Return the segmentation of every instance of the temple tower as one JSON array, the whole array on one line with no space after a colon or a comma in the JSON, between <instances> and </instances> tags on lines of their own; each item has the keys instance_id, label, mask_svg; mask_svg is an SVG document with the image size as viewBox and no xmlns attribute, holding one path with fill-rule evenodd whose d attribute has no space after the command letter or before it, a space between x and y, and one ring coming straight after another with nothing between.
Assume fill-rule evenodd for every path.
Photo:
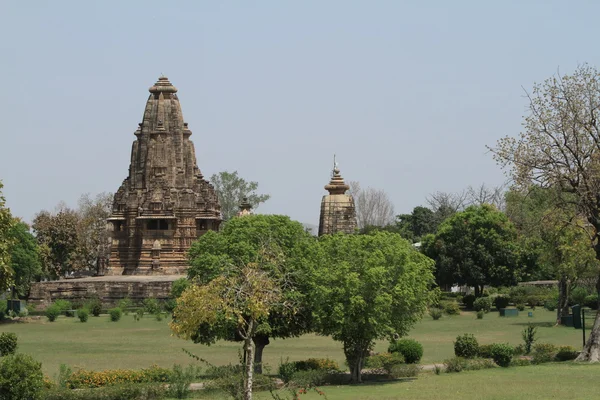
<instances>
[{"instance_id":1,"label":"temple tower","mask_svg":"<svg viewBox=\"0 0 600 400\"><path fill-rule=\"evenodd\" d=\"M220 207L216 193L212 185L204 178L197 165L194 146L190 138L192 133L184 121L176 89L166 77L162 77L149 89L150 95L147 101L142 121L135 132L136 137L132 146L129 174L115 194L111 216L108 220L112 238L111 252L106 273L110 275L151 274L183 274L188 266L186 255L193 241L209 230L217 230L221 221Z\"/></svg>"},{"instance_id":2,"label":"temple tower","mask_svg":"<svg viewBox=\"0 0 600 400\"><path fill-rule=\"evenodd\" d=\"M244 197L242 201L239 206L239 211L236 216L242 216L251 215L253 214L252 207L247 197Z\"/></svg>"},{"instance_id":3,"label":"temple tower","mask_svg":"<svg viewBox=\"0 0 600 400\"><path fill-rule=\"evenodd\" d=\"M329 184L324 187L330 194L323 196L321 204L320 218L318 235L330 234L334 234L338 232L350 233L354 233L357 226L354 201L351 195L346 193L349 187L344 181L337 166L334 161L334 167L331 180Z\"/></svg>"}]
</instances>

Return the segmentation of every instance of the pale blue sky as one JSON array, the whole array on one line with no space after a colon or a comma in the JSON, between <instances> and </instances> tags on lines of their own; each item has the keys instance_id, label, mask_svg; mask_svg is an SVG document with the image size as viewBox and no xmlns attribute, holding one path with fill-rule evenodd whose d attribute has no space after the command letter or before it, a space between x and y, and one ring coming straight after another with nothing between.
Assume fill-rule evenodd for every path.
<instances>
[{"instance_id":1,"label":"pale blue sky","mask_svg":"<svg viewBox=\"0 0 600 400\"><path fill-rule=\"evenodd\" d=\"M504 177L485 149L503 135L518 135L526 105L522 90L560 71L571 72L580 62L600 66L598 44L600 2L588 1L295 1L186 1L4 1L0 1L0 74L3 80L0 101L0 177L5 185L4 193L14 214L29 220L41 209L52 209L61 199L74 206L81 193L114 192L126 176L133 134L142 115L149 88L162 72L178 87L184 115L192 131L200 169L207 177L221 170L238 170L242 177L260 182L260 190L273 196L259 211L286 214L302 222L317 223L320 203L336 152L344 178L387 191L399 213L409 212L434 191L458 191L470 185L503 183Z\"/></svg>"}]
</instances>

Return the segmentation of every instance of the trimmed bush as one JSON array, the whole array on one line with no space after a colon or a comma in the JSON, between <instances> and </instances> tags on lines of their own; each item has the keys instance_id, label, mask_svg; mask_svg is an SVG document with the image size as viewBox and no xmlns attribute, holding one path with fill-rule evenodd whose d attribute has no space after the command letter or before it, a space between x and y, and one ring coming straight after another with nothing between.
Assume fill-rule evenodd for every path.
<instances>
[{"instance_id":1,"label":"trimmed bush","mask_svg":"<svg viewBox=\"0 0 600 400\"><path fill-rule=\"evenodd\" d=\"M497 296L494 300L494 304L497 309L499 310L502 308L507 308L509 304L510 299L506 296L504 296L500 295L502 296Z\"/></svg>"},{"instance_id":2,"label":"trimmed bush","mask_svg":"<svg viewBox=\"0 0 600 400\"><path fill-rule=\"evenodd\" d=\"M455 301L444 301L439 304L443 307L443 308L447 315L459 315L460 313L460 309L459 304Z\"/></svg>"},{"instance_id":3,"label":"trimmed bush","mask_svg":"<svg viewBox=\"0 0 600 400\"><path fill-rule=\"evenodd\" d=\"M162 311L161 305L157 299L155 298L148 298L143 301L144 309L144 311L148 313L149 314L154 315Z\"/></svg>"},{"instance_id":4,"label":"trimmed bush","mask_svg":"<svg viewBox=\"0 0 600 400\"><path fill-rule=\"evenodd\" d=\"M148 383L157 382L166 383L171 380L172 370L163 368L154 365L149 368L140 370L125 370L121 369L98 371L91 371L83 369L77 370L65 379L65 386L70 389L91 388L95 388L112 385L136 383Z\"/></svg>"},{"instance_id":5,"label":"trimmed bush","mask_svg":"<svg viewBox=\"0 0 600 400\"><path fill-rule=\"evenodd\" d=\"M113 322L116 322L120 320L122 315L122 311L121 309L117 307L118 308L114 308L109 311L110 316L110 320Z\"/></svg>"},{"instance_id":6,"label":"trimmed bush","mask_svg":"<svg viewBox=\"0 0 600 400\"><path fill-rule=\"evenodd\" d=\"M60 300L56 300L53 304L54 306L58 307L61 312L64 312L72 309L72 304L70 301L62 299L58 299Z\"/></svg>"},{"instance_id":7,"label":"trimmed bush","mask_svg":"<svg viewBox=\"0 0 600 400\"><path fill-rule=\"evenodd\" d=\"M484 310L480 310L476 312L477 319L483 319L485 313Z\"/></svg>"},{"instance_id":8,"label":"trimmed bush","mask_svg":"<svg viewBox=\"0 0 600 400\"><path fill-rule=\"evenodd\" d=\"M489 344L487 345L480 345L478 348L478 356L482 358L486 358L487 359L492 358L492 349L494 345L495 344Z\"/></svg>"},{"instance_id":9,"label":"trimmed bush","mask_svg":"<svg viewBox=\"0 0 600 400\"><path fill-rule=\"evenodd\" d=\"M561 346L556 354L555 359L558 361L568 361L576 359L579 354L578 350L571 346Z\"/></svg>"},{"instance_id":10,"label":"trimmed bush","mask_svg":"<svg viewBox=\"0 0 600 400\"><path fill-rule=\"evenodd\" d=\"M85 308L89 309L91 313L93 316L97 317L101 314L102 310L102 304L100 300L96 298L93 298L88 301L86 306Z\"/></svg>"},{"instance_id":11,"label":"trimmed bush","mask_svg":"<svg viewBox=\"0 0 600 400\"><path fill-rule=\"evenodd\" d=\"M44 379L40 363L34 360L31 356L23 354L9 355L0 359L0 398L4 400L38 400L42 398L42 392L44 385Z\"/></svg>"},{"instance_id":12,"label":"trimmed bush","mask_svg":"<svg viewBox=\"0 0 600 400\"><path fill-rule=\"evenodd\" d=\"M45 314L48 319L50 322L54 322L58 317L61 313L61 312L60 308L55 305L49 306L46 310Z\"/></svg>"},{"instance_id":13,"label":"trimmed bush","mask_svg":"<svg viewBox=\"0 0 600 400\"><path fill-rule=\"evenodd\" d=\"M16 353L17 343L18 342L17 335L14 333L8 332L4 332L0 334L0 357L6 356L12 354Z\"/></svg>"},{"instance_id":14,"label":"trimmed bush","mask_svg":"<svg viewBox=\"0 0 600 400\"><path fill-rule=\"evenodd\" d=\"M433 319L434 320L438 320L442 317L443 313L443 312L441 309L437 308L430 308L429 310L429 314Z\"/></svg>"},{"instance_id":15,"label":"trimmed bush","mask_svg":"<svg viewBox=\"0 0 600 400\"><path fill-rule=\"evenodd\" d=\"M494 344L491 349L492 357L495 363L501 367L509 367L513 356L513 349L510 345L506 344Z\"/></svg>"},{"instance_id":16,"label":"trimmed bush","mask_svg":"<svg viewBox=\"0 0 600 400\"><path fill-rule=\"evenodd\" d=\"M585 299L585 306L590 308L594 310L597 310L598 308L598 295L587 295Z\"/></svg>"},{"instance_id":17,"label":"trimmed bush","mask_svg":"<svg viewBox=\"0 0 600 400\"><path fill-rule=\"evenodd\" d=\"M477 341L475 337L471 334L465 334L461 336L457 336L456 340L454 343L454 352L457 357L469 358L473 358L477 356L479 351L479 346Z\"/></svg>"},{"instance_id":18,"label":"trimmed bush","mask_svg":"<svg viewBox=\"0 0 600 400\"><path fill-rule=\"evenodd\" d=\"M558 300L556 299L546 299L546 301L544 303L544 308L549 311L555 311L558 306Z\"/></svg>"},{"instance_id":19,"label":"trimmed bush","mask_svg":"<svg viewBox=\"0 0 600 400\"><path fill-rule=\"evenodd\" d=\"M79 318L80 322L84 323L88 321L89 315L89 311L86 309L82 308L77 310L77 317Z\"/></svg>"},{"instance_id":20,"label":"trimmed bush","mask_svg":"<svg viewBox=\"0 0 600 400\"><path fill-rule=\"evenodd\" d=\"M423 348L421 344L415 340L411 339L402 339L400 340L391 342L388 348L388 352L393 353L400 353L404 358L406 363L411 364L418 363L423 355Z\"/></svg>"},{"instance_id":21,"label":"trimmed bush","mask_svg":"<svg viewBox=\"0 0 600 400\"><path fill-rule=\"evenodd\" d=\"M473 309L474 305L474 303L476 299L475 295L471 294L467 295L466 294L463 298L463 303L467 309Z\"/></svg>"},{"instance_id":22,"label":"trimmed bush","mask_svg":"<svg viewBox=\"0 0 600 400\"><path fill-rule=\"evenodd\" d=\"M487 312L491 311L492 305L492 299L489 297L480 297L475 300L473 304L473 309L476 311L483 311L487 313Z\"/></svg>"},{"instance_id":23,"label":"trimmed bush","mask_svg":"<svg viewBox=\"0 0 600 400\"><path fill-rule=\"evenodd\" d=\"M532 364L538 364L553 361L558 351L556 346L552 344L546 343L539 343L534 346Z\"/></svg>"}]
</instances>

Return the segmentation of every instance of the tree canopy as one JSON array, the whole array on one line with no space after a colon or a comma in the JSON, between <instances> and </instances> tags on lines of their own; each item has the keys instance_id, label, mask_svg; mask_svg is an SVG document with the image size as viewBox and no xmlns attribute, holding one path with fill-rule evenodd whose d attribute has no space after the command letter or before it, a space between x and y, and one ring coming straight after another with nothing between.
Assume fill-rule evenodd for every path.
<instances>
[{"instance_id":1,"label":"tree canopy","mask_svg":"<svg viewBox=\"0 0 600 400\"><path fill-rule=\"evenodd\" d=\"M427 306L433 280L433 262L419 252L406 240L396 233L374 232L366 235L346 235L342 234L322 236L319 240L319 252L309 276L311 305L314 319L314 328L318 333L331 336L334 340L342 342L353 382L361 382L361 371L365 358L377 339L389 338L395 334L404 335L421 316Z\"/></svg>"},{"instance_id":2,"label":"tree canopy","mask_svg":"<svg viewBox=\"0 0 600 400\"><path fill-rule=\"evenodd\" d=\"M10 254L11 258L10 265L14 273L14 286L19 296L26 296L29 292L30 284L41 276L42 271L41 269L39 249L35 238L30 232L29 226L20 220L16 220L8 233L12 239L12 243L10 247Z\"/></svg>"},{"instance_id":3,"label":"tree canopy","mask_svg":"<svg viewBox=\"0 0 600 400\"><path fill-rule=\"evenodd\" d=\"M6 206L4 197L2 193L3 184L0 180L0 292L3 292L12 285L13 271L10 265L10 248L12 241L10 234L10 231L13 224L13 219L9 210Z\"/></svg>"},{"instance_id":4,"label":"tree canopy","mask_svg":"<svg viewBox=\"0 0 600 400\"><path fill-rule=\"evenodd\" d=\"M248 182L238 175L237 171L231 172L223 171L211 176L210 181L214 186L218 196L223 220L227 221L236 215L239 210L240 203L246 198L251 205L255 209L271 197L267 194L259 194L256 192L258 188L258 182L252 181Z\"/></svg>"}]
</instances>

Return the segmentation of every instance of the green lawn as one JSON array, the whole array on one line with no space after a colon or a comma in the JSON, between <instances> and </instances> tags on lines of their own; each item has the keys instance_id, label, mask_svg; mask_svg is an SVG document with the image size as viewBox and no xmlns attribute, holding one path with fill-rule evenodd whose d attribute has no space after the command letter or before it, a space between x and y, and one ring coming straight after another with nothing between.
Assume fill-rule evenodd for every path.
<instances>
[{"instance_id":1,"label":"green lawn","mask_svg":"<svg viewBox=\"0 0 600 400\"><path fill-rule=\"evenodd\" d=\"M159 322L148 316L139 322L134 322L132 315L126 316L119 322L110 322L108 316L98 317L91 317L87 323L80 323L77 319L62 317L52 324L44 319L40 322L0 324L0 331L16 332L19 338L19 351L30 354L42 362L44 371L51 376L55 374L60 364L64 363L72 367L81 367L98 370L120 368L141 368L156 364L169 368L175 363L186 364L193 361L180 350L184 348L215 364L237 363L239 343L221 342L209 347L195 344L172 337L166 321ZM540 341L581 347L581 330L552 326L556 314L542 310L535 310L533 318L528 318L526 313L518 318L499 318L496 312L489 313L481 320L477 320L474 313L467 312L455 317L444 317L436 322L427 316L410 331L410 335L424 345L424 363L440 362L453 355L453 341L458 334L473 332L482 344L495 342L522 343L520 332L529 321L538 326ZM299 360L314 357L328 357L337 361L343 367L344 361L341 345L327 337L307 335L298 338L272 341L265 351L265 362L275 370L281 359ZM385 351L387 342L377 342L375 351Z\"/></svg>"}]
</instances>

